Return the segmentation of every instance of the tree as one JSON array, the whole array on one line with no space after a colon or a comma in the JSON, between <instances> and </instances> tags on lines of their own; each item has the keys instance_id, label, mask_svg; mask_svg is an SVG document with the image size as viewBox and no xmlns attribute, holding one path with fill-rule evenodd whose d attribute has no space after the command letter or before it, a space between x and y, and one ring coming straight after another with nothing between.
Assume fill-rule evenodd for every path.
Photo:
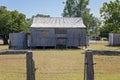
<instances>
[{"instance_id":1,"label":"tree","mask_svg":"<svg viewBox=\"0 0 120 80\"><path fill-rule=\"evenodd\" d=\"M34 15L31 17L50 17L50 15L38 14Z\"/></svg>"},{"instance_id":2,"label":"tree","mask_svg":"<svg viewBox=\"0 0 120 80\"><path fill-rule=\"evenodd\" d=\"M83 15L83 21L87 28L88 35L89 34L95 34L97 37L99 35L97 31L99 30L100 24L100 20L97 18L93 16L94 15L89 13L90 11L90 9L89 9L86 11L85 12Z\"/></svg>"},{"instance_id":3,"label":"tree","mask_svg":"<svg viewBox=\"0 0 120 80\"><path fill-rule=\"evenodd\" d=\"M31 18L27 18L27 22L31 24L32 24L33 18L36 17L50 17L50 15L39 14L35 14L37 15L33 15Z\"/></svg>"},{"instance_id":4,"label":"tree","mask_svg":"<svg viewBox=\"0 0 120 80\"><path fill-rule=\"evenodd\" d=\"M20 13L17 11L16 10L12 11L6 10L8 9L4 6L0 6L0 33L3 40L4 45L7 44L8 44L9 33L18 32L24 31L24 30L28 31L29 27L29 25L26 20L26 16L24 14Z\"/></svg>"},{"instance_id":5,"label":"tree","mask_svg":"<svg viewBox=\"0 0 120 80\"><path fill-rule=\"evenodd\" d=\"M63 17L82 17L83 19L84 24L86 25L88 34L90 34L90 29L93 27L98 27L99 25L98 26L99 19L98 19L91 14L90 15L90 10L91 9L87 8L88 3L89 5L89 0L67 0L66 3L65 8L64 6L63 15L62 13Z\"/></svg>"},{"instance_id":6,"label":"tree","mask_svg":"<svg viewBox=\"0 0 120 80\"><path fill-rule=\"evenodd\" d=\"M88 4L89 0L67 0L66 3L66 4L63 11L63 16L66 17L66 16L69 17L82 17L85 12L86 8Z\"/></svg>"},{"instance_id":7,"label":"tree","mask_svg":"<svg viewBox=\"0 0 120 80\"><path fill-rule=\"evenodd\" d=\"M110 1L109 3L105 2L103 5L103 6L100 10L101 17L103 18L103 24L102 22L103 25L101 29L100 28L101 34L106 33L114 32L115 33L120 33L120 0L116 0L114 1Z\"/></svg>"}]
</instances>

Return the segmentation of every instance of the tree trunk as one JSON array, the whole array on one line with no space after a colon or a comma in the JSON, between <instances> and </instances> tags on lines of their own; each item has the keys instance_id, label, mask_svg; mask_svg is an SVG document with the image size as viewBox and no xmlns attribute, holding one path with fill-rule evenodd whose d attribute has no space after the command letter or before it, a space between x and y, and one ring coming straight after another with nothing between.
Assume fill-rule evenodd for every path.
<instances>
[{"instance_id":1,"label":"tree trunk","mask_svg":"<svg viewBox=\"0 0 120 80\"><path fill-rule=\"evenodd\" d=\"M4 35L6 34L2 35L3 45L8 45L8 35Z\"/></svg>"}]
</instances>

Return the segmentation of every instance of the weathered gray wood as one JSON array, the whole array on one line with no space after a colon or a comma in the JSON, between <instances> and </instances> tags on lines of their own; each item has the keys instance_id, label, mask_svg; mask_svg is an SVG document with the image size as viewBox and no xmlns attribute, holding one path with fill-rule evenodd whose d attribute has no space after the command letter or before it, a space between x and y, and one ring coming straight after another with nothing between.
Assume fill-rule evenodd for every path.
<instances>
[{"instance_id":1,"label":"weathered gray wood","mask_svg":"<svg viewBox=\"0 0 120 80\"><path fill-rule=\"evenodd\" d=\"M55 46L56 45L55 42L56 44L56 39L54 29L41 28L37 28L36 30L36 28L32 28L31 31L31 36L30 34L31 38L30 42L31 40L30 45L31 43L30 47L35 47L44 46L42 47L47 46ZM42 32L44 30L48 30L49 34L49 36L47 37L43 37Z\"/></svg>"},{"instance_id":2,"label":"weathered gray wood","mask_svg":"<svg viewBox=\"0 0 120 80\"><path fill-rule=\"evenodd\" d=\"M120 34L114 33L109 33L109 45L112 46L119 46L120 44Z\"/></svg>"},{"instance_id":3,"label":"weathered gray wood","mask_svg":"<svg viewBox=\"0 0 120 80\"><path fill-rule=\"evenodd\" d=\"M27 36L25 32L22 32L18 33L10 33L9 36L9 48L12 49L26 49L28 47L27 44Z\"/></svg>"},{"instance_id":4,"label":"weathered gray wood","mask_svg":"<svg viewBox=\"0 0 120 80\"><path fill-rule=\"evenodd\" d=\"M94 72L93 59L93 55L91 51L86 51L85 56L85 80L94 80Z\"/></svg>"},{"instance_id":5,"label":"weathered gray wood","mask_svg":"<svg viewBox=\"0 0 120 80\"><path fill-rule=\"evenodd\" d=\"M31 28L31 33L30 37L31 35L31 41L30 39L31 43L30 41L31 46L29 47L35 47L44 46L42 47L46 46L44 47L50 46L48 47L52 46L50 47L56 47L57 44L61 44L62 45L60 40L59 42L57 38L62 38L62 37L66 38L66 42L65 40L66 44L65 42L66 47L75 47L82 46L86 46L88 45L87 38L86 28L63 28L67 30L67 33L65 34L57 34L55 33L55 29L58 29L56 28L52 27L54 28ZM49 32L49 36L47 37L43 37L42 32L43 30L47 30Z\"/></svg>"},{"instance_id":6,"label":"weathered gray wood","mask_svg":"<svg viewBox=\"0 0 120 80\"><path fill-rule=\"evenodd\" d=\"M17 54L28 54L26 53L31 52L33 51L23 50L3 50L5 51L0 51L0 55L4 55L13 54L19 55Z\"/></svg>"},{"instance_id":7,"label":"weathered gray wood","mask_svg":"<svg viewBox=\"0 0 120 80\"><path fill-rule=\"evenodd\" d=\"M27 74L27 80L35 80L35 71L34 62L32 58L33 57L32 52L28 52L26 56L26 62Z\"/></svg>"}]
</instances>

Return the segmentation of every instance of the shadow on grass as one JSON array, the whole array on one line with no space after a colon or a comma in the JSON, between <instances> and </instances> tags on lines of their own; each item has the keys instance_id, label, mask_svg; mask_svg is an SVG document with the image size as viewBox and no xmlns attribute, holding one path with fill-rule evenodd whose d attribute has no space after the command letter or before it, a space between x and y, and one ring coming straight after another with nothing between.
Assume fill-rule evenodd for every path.
<instances>
[{"instance_id":1,"label":"shadow on grass","mask_svg":"<svg viewBox=\"0 0 120 80\"><path fill-rule=\"evenodd\" d=\"M109 45L105 45L105 46L110 47L120 47L120 45L112 45L114 46Z\"/></svg>"},{"instance_id":2,"label":"shadow on grass","mask_svg":"<svg viewBox=\"0 0 120 80\"><path fill-rule=\"evenodd\" d=\"M120 53L113 53L115 54L111 53L96 53L93 55L105 56L120 56Z\"/></svg>"},{"instance_id":3,"label":"shadow on grass","mask_svg":"<svg viewBox=\"0 0 120 80\"><path fill-rule=\"evenodd\" d=\"M8 42L8 44L4 44L0 39L0 46L4 46L5 45L5 46L10 44Z\"/></svg>"},{"instance_id":4,"label":"shadow on grass","mask_svg":"<svg viewBox=\"0 0 120 80\"><path fill-rule=\"evenodd\" d=\"M79 47L34 47L30 48L30 47L27 49L36 50L83 50L83 48Z\"/></svg>"},{"instance_id":5,"label":"shadow on grass","mask_svg":"<svg viewBox=\"0 0 120 80\"><path fill-rule=\"evenodd\" d=\"M112 46L108 45L104 45L107 47L116 48L115 50L120 50L120 45Z\"/></svg>"},{"instance_id":6,"label":"shadow on grass","mask_svg":"<svg viewBox=\"0 0 120 80\"><path fill-rule=\"evenodd\" d=\"M96 55L109 56L120 56L120 50L88 50L86 51L90 51L90 53L94 54L92 55ZM89 54L89 52L86 53Z\"/></svg>"}]
</instances>

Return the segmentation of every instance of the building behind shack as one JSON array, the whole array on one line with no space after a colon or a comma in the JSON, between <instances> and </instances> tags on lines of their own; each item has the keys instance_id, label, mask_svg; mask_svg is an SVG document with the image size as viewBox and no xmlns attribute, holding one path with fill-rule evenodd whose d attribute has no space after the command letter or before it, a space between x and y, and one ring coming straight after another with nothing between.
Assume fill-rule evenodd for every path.
<instances>
[{"instance_id":1,"label":"building behind shack","mask_svg":"<svg viewBox=\"0 0 120 80\"><path fill-rule=\"evenodd\" d=\"M120 34L116 33L109 33L109 45L112 46L120 46Z\"/></svg>"},{"instance_id":2,"label":"building behind shack","mask_svg":"<svg viewBox=\"0 0 120 80\"><path fill-rule=\"evenodd\" d=\"M9 48L12 49L26 49L28 47L27 44L28 46L27 41L27 36L25 32L22 32L18 33L10 33L9 36Z\"/></svg>"}]
</instances>

